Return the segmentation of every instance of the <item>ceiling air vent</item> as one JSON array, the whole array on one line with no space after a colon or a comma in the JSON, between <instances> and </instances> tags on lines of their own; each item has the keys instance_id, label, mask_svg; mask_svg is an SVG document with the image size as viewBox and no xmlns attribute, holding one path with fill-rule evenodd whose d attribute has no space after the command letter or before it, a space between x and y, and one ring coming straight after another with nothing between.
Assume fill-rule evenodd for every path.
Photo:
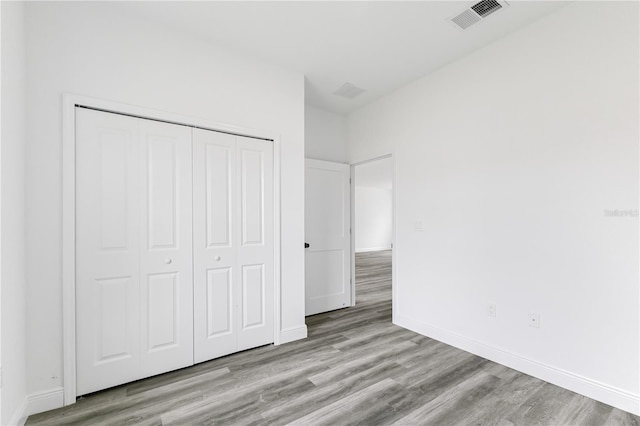
<instances>
[{"instance_id":1,"label":"ceiling air vent","mask_svg":"<svg viewBox=\"0 0 640 426\"><path fill-rule=\"evenodd\" d=\"M487 16L509 4L503 0L482 0L463 11L450 19L457 27L463 30L487 17Z\"/></svg>"},{"instance_id":2,"label":"ceiling air vent","mask_svg":"<svg viewBox=\"0 0 640 426\"><path fill-rule=\"evenodd\" d=\"M466 10L453 18L451 20L462 29L466 29L471 25L481 20L479 16L470 9Z\"/></svg>"},{"instance_id":3,"label":"ceiling air vent","mask_svg":"<svg viewBox=\"0 0 640 426\"><path fill-rule=\"evenodd\" d=\"M365 90L354 85L350 83L345 83L337 90L333 94L349 99L352 99L361 94L365 91Z\"/></svg>"},{"instance_id":4,"label":"ceiling air vent","mask_svg":"<svg viewBox=\"0 0 640 426\"><path fill-rule=\"evenodd\" d=\"M478 15L484 18L485 17L503 7L495 0L484 0L476 4L471 7Z\"/></svg>"}]
</instances>

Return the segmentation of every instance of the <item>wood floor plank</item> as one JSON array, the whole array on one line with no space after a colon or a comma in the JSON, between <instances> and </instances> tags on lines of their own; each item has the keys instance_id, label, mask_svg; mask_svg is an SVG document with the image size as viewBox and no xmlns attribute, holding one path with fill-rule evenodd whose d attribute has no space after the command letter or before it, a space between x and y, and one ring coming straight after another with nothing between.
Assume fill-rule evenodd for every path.
<instances>
[{"instance_id":1,"label":"wood floor plank","mask_svg":"<svg viewBox=\"0 0 640 426\"><path fill-rule=\"evenodd\" d=\"M640 417L631 414L618 409L614 409L605 423L605 426L640 426Z\"/></svg>"},{"instance_id":2,"label":"wood floor plank","mask_svg":"<svg viewBox=\"0 0 640 426\"><path fill-rule=\"evenodd\" d=\"M614 408L605 404L591 399L581 395L576 394L573 399L572 403L568 404L562 409L557 418L558 424L577 425L600 425L605 424Z\"/></svg>"},{"instance_id":3,"label":"wood floor plank","mask_svg":"<svg viewBox=\"0 0 640 426\"><path fill-rule=\"evenodd\" d=\"M546 383L535 392L519 407L507 417L512 423L518 425L522 424L533 425L548 425L559 424L559 418L560 414L566 405L572 402L573 397L577 394L556 386L549 383Z\"/></svg>"},{"instance_id":4,"label":"wood floor plank","mask_svg":"<svg viewBox=\"0 0 640 426\"><path fill-rule=\"evenodd\" d=\"M396 425L419 424L463 424L470 413L473 413L475 409L474 405L477 401L487 397L500 383L500 379L494 376L478 371L478 372L457 384L445 392L438 395L411 412L394 423Z\"/></svg>"},{"instance_id":5,"label":"wood floor plank","mask_svg":"<svg viewBox=\"0 0 640 426\"><path fill-rule=\"evenodd\" d=\"M286 424L317 409L335 402L357 391L394 376L406 369L391 361L386 361L365 371L347 376L336 382L322 387L317 387L314 391L299 395L299 396L288 401L280 406L269 409L262 414L264 418L276 424Z\"/></svg>"},{"instance_id":6,"label":"wood floor plank","mask_svg":"<svg viewBox=\"0 0 640 426\"><path fill-rule=\"evenodd\" d=\"M180 425L282 425L286 424L323 425L450 425L640 426L638 417L402 328L391 323L391 251L356 254L356 306L306 317L309 338L277 346L269 345L201 363L197 365L85 396L74 405L29 417L27 425Z\"/></svg>"},{"instance_id":7,"label":"wood floor plank","mask_svg":"<svg viewBox=\"0 0 640 426\"><path fill-rule=\"evenodd\" d=\"M501 379L500 385L490 393L475 406L473 412L468 413L466 420L469 424L486 426L512 423L507 418L510 414L523 404L529 396L543 386L545 382L535 378L505 367L503 367L498 370L507 370L502 374L494 375ZM492 369L488 368L484 371L490 372Z\"/></svg>"},{"instance_id":8,"label":"wood floor plank","mask_svg":"<svg viewBox=\"0 0 640 426\"><path fill-rule=\"evenodd\" d=\"M347 360L345 358L334 367L317 374L309 377L309 380L317 386L321 386L335 381L342 377L355 374L369 369L387 359L396 357L406 350L417 346L414 342L404 340L384 349L379 349L376 351Z\"/></svg>"},{"instance_id":9,"label":"wood floor plank","mask_svg":"<svg viewBox=\"0 0 640 426\"><path fill-rule=\"evenodd\" d=\"M399 392L403 392L403 388L392 379L388 378L359 391L358 391L340 400L325 406L290 423L292 425L306 426L309 425L333 425L346 423L350 423L356 412L358 417L365 416L367 411L375 408L375 404L390 398Z\"/></svg>"}]
</instances>

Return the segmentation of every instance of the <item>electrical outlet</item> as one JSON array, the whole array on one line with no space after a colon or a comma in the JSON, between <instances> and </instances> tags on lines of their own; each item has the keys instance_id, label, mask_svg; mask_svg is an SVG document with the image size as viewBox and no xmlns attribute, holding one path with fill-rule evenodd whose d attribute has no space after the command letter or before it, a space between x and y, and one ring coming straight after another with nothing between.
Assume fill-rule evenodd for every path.
<instances>
[{"instance_id":1,"label":"electrical outlet","mask_svg":"<svg viewBox=\"0 0 640 426\"><path fill-rule=\"evenodd\" d=\"M416 221L414 225L416 231L423 231L423 226L422 221Z\"/></svg>"},{"instance_id":2,"label":"electrical outlet","mask_svg":"<svg viewBox=\"0 0 640 426\"><path fill-rule=\"evenodd\" d=\"M489 303L487 306L487 315L491 317L496 317L496 304L494 303Z\"/></svg>"},{"instance_id":3,"label":"electrical outlet","mask_svg":"<svg viewBox=\"0 0 640 426\"><path fill-rule=\"evenodd\" d=\"M529 312L528 315L528 323L530 327L539 328L540 326L540 314L533 312Z\"/></svg>"}]
</instances>

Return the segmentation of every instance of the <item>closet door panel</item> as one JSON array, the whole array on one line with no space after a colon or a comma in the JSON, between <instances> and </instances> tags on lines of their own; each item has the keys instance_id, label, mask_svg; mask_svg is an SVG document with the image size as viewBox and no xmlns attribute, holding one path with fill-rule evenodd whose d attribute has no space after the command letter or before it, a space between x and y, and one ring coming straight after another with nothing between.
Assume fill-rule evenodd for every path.
<instances>
[{"instance_id":1,"label":"closet door panel","mask_svg":"<svg viewBox=\"0 0 640 426\"><path fill-rule=\"evenodd\" d=\"M232 198L233 192L232 164L235 154L234 147L225 144L228 134L216 139L220 142L205 143L204 148L204 153L202 160L195 159L195 161L204 161L204 187L205 211L206 247L211 249L232 248L232 218L233 207Z\"/></svg>"},{"instance_id":2,"label":"closet door panel","mask_svg":"<svg viewBox=\"0 0 640 426\"><path fill-rule=\"evenodd\" d=\"M140 180L142 189L140 223L140 239L142 243L140 253L141 285L141 369L143 376L157 374L193 364L193 303L192 280L192 198L191 129L187 127L140 119L141 158L140 165Z\"/></svg>"},{"instance_id":3,"label":"closet door panel","mask_svg":"<svg viewBox=\"0 0 640 426\"><path fill-rule=\"evenodd\" d=\"M241 230L237 245L238 268L241 272L238 320L240 326L238 332L238 351L273 342L273 295L274 256L273 245L274 241L273 228L273 148L272 142L237 136L238 159L236 164L239 186L239 210L241 214Z\"/></svg>"},{"instance_id":4,"label":"closet door panel","mask_svg":"<svg viewBox=\"0 0 640 426\"><path fill-rule=\"evenodd\" d=\"M177 239L180 232L178 220L179 219L177 199L179 195L178 191L183 189L179 187L178 168L178 156L176 142L173 138L153 135L148 135L146 164L147 168L147 193L148 205L146 223L148 228L147 237L148 250L176 249L178 245Z\"/></svg>"},{"instance_id":5,"label":"closet door panel","mask_svg":"<svg viewBox=\"0 0 640 426\"><path fill-rule=\"evenodd\" d=\"M233 333L232 321L233 309L231 309L234 294L231 268L226 267L220 268L211 268L207 270L206 294L207 326L205 335L207 339L213 339L220 336L227 336Z\"/></svg>"},{"instance_id":6,"label":"closet door panel","mask_svg":"<svg viewBox=\"0 0 640 426\"><path fill-rule=\"evenodd\" d=\"M265 276L265 264L258 264L256 265L244 265L242 269L242 329L245 330L256 327L263 327L266 322L265 307L266 303L265 296L266 289Z\"/></svg>"},{"instance_id":7,"label":"closet door panel","mask_svg":"<svg viewBox=\"0 0 640 426\"><path fill-rule=\"evenodd\" d=\"M137 147L138 131L137 119L78 108L76 112L76 155L78 160L76 166L76 342L77 394L81 395L139 378L140 349L138 332L139 324L138 216L139 212L137 173L138 151Z\"/></svg>"},{"instance_id":8,"label":"closet door panel","mask_svg":"<svg viewBox=\"0 0 640 426\"><path fill-rule=\"evenodd\" d=\"M179 344L178 333L179 321L175 307L179 304L177 281L178 276L176 272L162 274L151 274L147 276L147 287L146 291L148 304L148 350L153 351L162 349L166 347L173 347Z\"/></svg>"},{"instance_id":9,"label":"closet door panel","mask_svg":"<svg viewBox=\"0 0 640 426\"><path fill-rule=\"evenodd\" d=\"M264 172L265 152L243 148L241 149L240 164L241 180L242 186L241 190L242 234L241 246L264 246L264 224L265 218L264 193L265 177Z\"/></svg>"},{"instance_id":10,"label":"closet door panel","mask_svg":"<svg viewBox=\"0 0 640 426\"><path fill-rule=\"evenodd\" d=\"M194 359L196 363L235 352L237 345L237 312L238 282L236 246L239 225L237 203L237 177L235 171L236 155L235 136L217 132L193 129L193 182L194 253Z\"/></svg>"}]
</instances>

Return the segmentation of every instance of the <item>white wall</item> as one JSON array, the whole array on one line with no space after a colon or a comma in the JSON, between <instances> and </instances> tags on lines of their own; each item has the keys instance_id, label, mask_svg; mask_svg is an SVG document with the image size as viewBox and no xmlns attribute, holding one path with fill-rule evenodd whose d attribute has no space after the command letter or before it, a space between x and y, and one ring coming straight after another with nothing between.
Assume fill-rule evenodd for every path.
<instances>
[{"instance_id":1,"label":"white wall","mask_svg":"<svg viewBox=\"0 0 640 426\"><path fill-rule=\"evenodd\" d=\"M304 79L302 75L232 53L187 35L133 17L116 15L108 2L30 2L26 5L27 31L27 136L28 140L26 194L28 313L28 388L31 393L59 388L62 384L61 181L61 96L66 92L121 102L279 134L281 145L282 316L283 338L300 338L306 335L304 320L304 216Z\"/></svg>"},{"instance_id":2,"label":"white wall","mask_svg":"<svg viewBox=\"0 0 640 426\"><path fill-rule=\"evenodd\" d=\"M390 157L362 163L354 166L354 209L355 251L360 252L391 249L392 231L393 218L392 213L393 161Z\"/></svg>"},{"instance_id":3,"label":"white wall","mask_svg":"<svg viewBox=\"0 0 640 426\"><path fill-rule=\"evenodd\" d=\"M368 187L363 187L356 185L355 190L355 252L363 252L381 250L386 250L391 248L392 230L392 193L391 189Z\"/></svg>"},{"instance_id":4,"label":"white wall","mask_svg":"<svg viewBox=\"0 0 640 426\"><path fill-rule=\"evenodd\" d=\"M342 163L346 163L346 124L343 116L314 107L309 105L305 105L305 157L315 159Z\"/></svg>"},{"instance_id":5,"label":"white wall","mask_svg":"<svg viewBox=\"0 0 640 426\"><path fill-rule=\"evenodd\" d=\"M355 162L391 152L395 152L397 220L396 243L395 318L397 323L625 409L639 413L639 362L638 217L606 217L606 209L638 209L639 73L638 2L576 2L352 114L348 119L349 161ZM540 313L540 328L528 327L528 312ZM487 316L487 303L497 303L497 318ZM422 221L424 232L414 230L415 221Z\"/></svg>"},{"instance_id":6,"label":"white wall","mask_svg":"<svg viewBox=\"0 0 640 426\"><path fill-rule=\"evenodd\" d=\"M0 6L2 15L1 28L2 52L1 107L2 111L1 176L1 271L1 333L2 387L0 423L4 425L16 422L19 418L27 390L26 367L26 343L25 256L24 235L25 231L24 212L25 132L24 73L25 75L24 38L24 8L22 3L2 2Z\"/></svg>"}]
</instances>

